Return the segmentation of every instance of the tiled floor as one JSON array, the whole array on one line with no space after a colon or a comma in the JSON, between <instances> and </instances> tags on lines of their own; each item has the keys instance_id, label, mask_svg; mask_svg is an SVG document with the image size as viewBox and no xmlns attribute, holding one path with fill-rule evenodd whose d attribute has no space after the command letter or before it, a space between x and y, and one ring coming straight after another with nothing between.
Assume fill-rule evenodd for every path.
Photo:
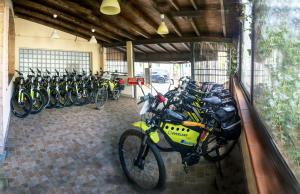
<instances>
[{"instance_id":1,"label":"tiled floor","mask_svg":"<svg viewBox=\"0 0 300 194\"><path fill-rule=\"evenodd\" d=\"M59 109L46 110L38 115L31 115L23 120L12 116L9 134L9 155L5 162L0 165L0 175L8 179L9 184L8 188L0 193L33 194L37 193L42 194L87 193L144 193L129 185L120 168L117 151L118 140L122 132L130 127L130 123L138 119L138 109L134 100L123 98L118 101L109 101L103 111L95 110L92 105ZM179 155L175 153L161 153L168 167L167 172L167 187L161 193L179 194L197 193L206 194L223 193L242 194L246 193L244 185L244 177L241 165L241 155L237 146L230 157L223 162L224 178L219 177L214 164L203 161L191 168L189 174L184 173ZM218 184L219 190L215 189Z\"/></svg>"}]
</instances>

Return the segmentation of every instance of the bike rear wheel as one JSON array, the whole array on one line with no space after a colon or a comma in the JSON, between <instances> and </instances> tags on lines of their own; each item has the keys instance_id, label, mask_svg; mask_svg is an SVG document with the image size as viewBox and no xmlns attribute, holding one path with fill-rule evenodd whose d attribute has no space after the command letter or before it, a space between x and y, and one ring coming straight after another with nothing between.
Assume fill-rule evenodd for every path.
<instances>
[{"instance_id":1,"label":"bike rear wheel","mask_svg":"<svg viewBox=\"0 0 300 194\"><path fill-rule=\"evenodd\" d=\"M96 107L97 109L101 109L104 105L106 102L108 98L108 92L106 88L103 87L99 89L96 95L95 101Z\"/></svg>"},{"instance_id":2,"label":"bike rear wheel","mask_svg":"<svg viewBox=\"0 0 300 194\"><path fill-rule=\"evenodd\" d=\"M123 171L130 182L143 189L147 190L158 189L162 188L165 184L166 178L166 173L164 163L158 149L154 144L147 140L146 143L143 143L144 134L142 132L135 130L131 129L124 132L121 137L119 143L119 156L121 164Z\"/></svg>"},{"instance_id":3,"label":"bike rear wheel","mask_svg":"<svg viewBox=\"0 0 300 194\"><path fill-rule=\"evenodd\" d=\"M217 136L213 134L210 134L202 145L202 151L205 159L209 161L216 162L222 160L230 154L237 142L237 140L228 140L224 139L224 137Z\"/></svg>"}]
</instances>

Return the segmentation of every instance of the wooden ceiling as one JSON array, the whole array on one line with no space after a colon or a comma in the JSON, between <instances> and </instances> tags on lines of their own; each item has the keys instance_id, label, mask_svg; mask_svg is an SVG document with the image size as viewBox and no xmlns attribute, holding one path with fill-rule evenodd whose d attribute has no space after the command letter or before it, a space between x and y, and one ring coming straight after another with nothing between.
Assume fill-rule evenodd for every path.
<instances>
[{"instance_id":1,"label":"wooden ceiling","mask_svg":"<svg viewBox=\"0 0 300 194\"><path fill-rule=\"evenodd\" d=\"M188 52L190 48L189 42L201 41L214 42L231 42L238 36L239 23L237 19L239 15L239 0L119 0L121 8L121 14L114 16L109 16L101 14L99 10L101 0L13 0L14 9L15 13L18 17L61 30L86 39L90 38L92 34L91 29L95 28L95 38L105 46L113 46L121 50L127 40L132 40L135 46L135 52L140 53L170 53L174 54L184 52ZM158 35L156 31L160 23L160 14L165 13L165 20L170 32L171 33L163 37ZM57 14L58 18L53 20L53 14Z\"/></svg>"}]
</instances>

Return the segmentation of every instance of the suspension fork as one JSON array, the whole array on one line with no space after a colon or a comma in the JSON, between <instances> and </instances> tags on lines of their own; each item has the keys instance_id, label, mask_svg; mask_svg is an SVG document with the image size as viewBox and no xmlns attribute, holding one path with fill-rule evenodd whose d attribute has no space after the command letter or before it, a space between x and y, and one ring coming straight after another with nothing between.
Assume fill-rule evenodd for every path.
<instances>
[{"instance_id":1,"label":"suspension fork","mask_svg":"<svg viewBox=\"0 0 300 194\"><path fill-rule=\"evenodd\" d=\"M23 89L19 89L18 94L18 103L20 103L24 101L24 96Z\"/></svg>"},{"instance_id":2,"label":"suspension fork","mask_svg":"<svg viewBox=\"0 0 300 194\"><path fill-rule=\"evenodd\" d=\"M134 165L138 166L141 169L145 168L144 167L144 161L149 151L149 147L147 143L148 139L148 135L145 135L142 140L138 155L137 156L135 160L134 161Z\"/></svg>"}]
</instances>

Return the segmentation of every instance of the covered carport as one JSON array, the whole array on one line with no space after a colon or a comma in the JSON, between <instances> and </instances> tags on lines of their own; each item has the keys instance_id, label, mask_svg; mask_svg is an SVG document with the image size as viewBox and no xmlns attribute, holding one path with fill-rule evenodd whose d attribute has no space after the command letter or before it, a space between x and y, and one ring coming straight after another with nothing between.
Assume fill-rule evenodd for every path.
<instances>
[{"instance_id":1,"label":"covered carport","mask_svg":"<svg viewBox=\"0 0 300 194\"><path fill-rule=\"evenodd\" d=\"M83 77L90 71L90 75L100 79L104 77L101 73L115 74L126 81L142 77L145 81L144 89L155 94L156 89L163 94L177 86L181 77L188 76L200 85L205 82L220 84L231 92L243 123L243 128L240 139L230 154L220 162L209 162L201 158L198 164L184 171L181 159L178 153L161 153L167 172L166 186L161 190L146 191L152 193L255 193L270 193L272 186L282 193L293 193L297 181L281 158L271 154L274 161L271 166L266 166L267 160L261 157L263 148L273 145L271 141L263 141L267 136L262 135L256 127L256 112L249 108L254 102L254 68L259 65L253 62L256 55L254 33L258 34L249 23L248 13L253 17L256 9L260 11L260 4L249 8L249 2L236 0L74 0L0 0L0 49L1 53L0 72L0 193L144 193L145 191L129 183L122 171L118 154L120 136L127 129L134 127L130 124L140 119L139 111L142 105L137 105L137 101L142 94L138 86L126 83L119 99L112 94L101 109L97 111L94 100L74 106L55 106L24 118L19 118L14 115L10 101L16 88L14 82L19 75L14 70L20 71L27 77L39 69L44 74L54 77L64 78L79 75ZM105 2L114 8L106 11L101 8ZM169 88L169 82L173 79L176 83ZM245 34L249 27L253 33ZM266 180L266 176L272 177L271 181ZM253 39L247 42L248 35ZM61 87L57 81L56 89ZM72 82L80 85L82 82ZM244 76L247 82L243 83ZM265 191L263 184L267 185Z\"/></svg>"}]
</instances>

